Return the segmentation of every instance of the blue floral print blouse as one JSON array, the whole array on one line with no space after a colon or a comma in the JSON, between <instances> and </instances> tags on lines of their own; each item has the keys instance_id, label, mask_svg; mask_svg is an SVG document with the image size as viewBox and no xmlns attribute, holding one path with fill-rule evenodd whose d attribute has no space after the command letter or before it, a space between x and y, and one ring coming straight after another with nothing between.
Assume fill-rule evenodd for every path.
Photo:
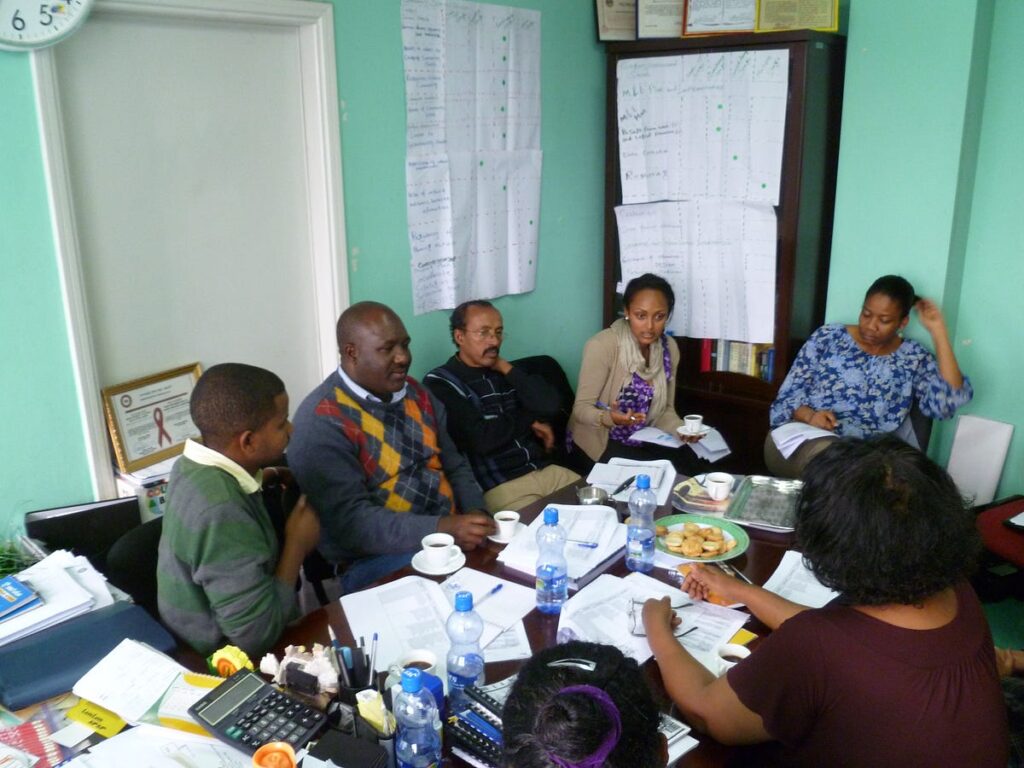
<instances>
[{"instance_id":1,"label":"blue floral print blouse","mask_svg":"<svg viewBox=\"0 0 1024 768\"><path fill-rule=\"evenodd\" d=\"M934 356L916 341L905 339L896 351L887 355L870 355L857 345L844 324L824 325L815 331L800 350L770 410L770 423L773 428L790 421L795 410L803 404L817 410L832 410L839 421L835 431L840 436L864 437L896 431L906 418L915 400L926 417L938 419L949 419L958 408L973 399L973 387L965 375L961 389L955 389L942 378Z\"/></svg>"}]
</instances>

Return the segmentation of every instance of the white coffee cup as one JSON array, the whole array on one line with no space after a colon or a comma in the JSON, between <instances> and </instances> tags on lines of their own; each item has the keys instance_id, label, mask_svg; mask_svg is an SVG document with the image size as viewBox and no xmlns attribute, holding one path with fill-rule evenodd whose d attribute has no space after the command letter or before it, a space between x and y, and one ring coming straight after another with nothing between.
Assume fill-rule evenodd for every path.
<instances>
[{"instance_id":1,"label":"white coffee cup","mask_svg":"<svg viewBox=\"0 0 1024 768\"><path fill-rule=\"evenodd\" d=\"M494 514L494 519L498 528L498 537L504 540L508 540L515 534L520 518L519 512L504 510Z\"/></svg>"},{"instance_id":2,"label":"white coffee cup","mask_svg":"<svg viewBox=\"0 0 1024 768\"><path fill-rule=\"evenodd\" d=\"M750 650L744 646L738 644L728 643L719 647L717 651L719 658L719 665L718 676L723 675L739 661L750 656Z\"/></svg>"},{"instance_id":3,"label":"white coffee cup","mask_svg":"<svg viewBox=\"0 0 1024 768\"><path fill-rule=\"evenodd\" d=\"M687 434L697 434L701 431L703 423L703 417L698 414L684 415L683 432Z\"/></svg>"},{"instance_id":4,"label":"white coffee cup","mask_svg":"<svg viewBox=\"0 0 1024 768\"><path fill-rule=\"evenodd\" d=\"M384 686L389 689L392 685L400 683L401 671L408 667L415 667L426 673L436 674L437 664L437 656L433 651L426 649L413 649L388 664L389 673Z\"/></svg>"},{"instance_id":5,"label":"white coffee cup","mask_svg":"<svg viewBox=\"0 0 1024 768\"><path fill-rule=\"evenodd\" d=\"M734 480L733 476L727 473L721 472L714 472L706 474L704 486L710 498L717 501L725 500L732 491Z\"/></svg>"},{"instance_id":6,"label":"white coffee cup","mask_svg":"<svg viewBox=\"0 0 1024 768\"><path fill-rule=\"evenodd\" d=\"M421 541L423 556L425 563L428 567L437 568L444 566L455 556L458 550L451 535L446 533L433 533L424 537Z\"/></svg>"}]
</instances>

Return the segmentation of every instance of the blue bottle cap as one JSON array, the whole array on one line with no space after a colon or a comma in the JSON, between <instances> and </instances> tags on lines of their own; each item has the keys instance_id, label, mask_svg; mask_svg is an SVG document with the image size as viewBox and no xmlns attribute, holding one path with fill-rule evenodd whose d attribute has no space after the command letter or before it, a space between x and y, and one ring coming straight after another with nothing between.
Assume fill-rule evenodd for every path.
<instances>
[{"instance_id":1,"label":"blue bottle cap","mask_svg":"<svg viewBox=\"0 0 1024 768\"><path fill-rule=\"evenodd\" d=\"M407 667L402 671L401 682L403 692L414 693L418 692L422 688L421 670L414 667Z\"/></svg>"},{"instance_id":2,"label":"blue bottle cap","mask_svg":"<svg viewBox=\"0 0 1024 768\"><path fill-rule=\"evenodd\" d=\"M638 489L645 489L645 490L650 488L650 479L649 475L645 474L638 474L636 481L636 485Z\"/></svg>"},{"instance_id":3,"label":"blue bottle cap","mask_svg":"<svg viewBox=\"0 0 1024 768\"><path fill-rule=\"evenodd\" d=\"M544 525L557 525L559 520L558 511L555 507L547 507L544 511Z\"/></svg>"},{"instance_id":4,"label":"blue bottle cap","mask_svg":"<svg viewBox=\"0 0 1024 768\"><path fill-rule=\"evenodd\" d=\"M461 591L456 593L455 597L454 606L455 610L461 612L471 611L473 608L473 596L471 592L467 591Z\"/></svg>"}]
</instances>

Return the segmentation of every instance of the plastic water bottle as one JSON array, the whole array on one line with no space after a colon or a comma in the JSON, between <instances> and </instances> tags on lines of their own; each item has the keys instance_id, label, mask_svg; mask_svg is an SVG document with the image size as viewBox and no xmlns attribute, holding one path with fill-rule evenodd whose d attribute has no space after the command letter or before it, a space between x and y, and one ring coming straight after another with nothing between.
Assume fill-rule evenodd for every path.
<instances>
[{"instance_id":1,"label":"plastic water bottle","mask_svg":"<svg viewBox=\"0 0 1024 768\"><path fill-rule=\"evenodd\" d=\"M477 685L483 681L484 662L479 643L483 630L483 620L473 609L473 594L467 591L460 591L455 594L454 610L446 621L446 630L450 643L447 659L449 712L455 713L463 710L468 704L465 690L466 686Z\"/></svg>"},{"instance_id":2,"label":"plastic water bottle","mask_svg":"<svg viewBox=\"0 0 1024 768\"><path fill-rule=\"evenodd\" d=\"M537 532L538 556L536 571L536 597L538 610L544 613L554 614L559 613L567 597L567 565L564 553L566 537L565 531L558 525L558 510L552 506L544 510L544 523Z\"/></svg>"},{"instance_id":3,"label":"plastic water bottle","mask_svg":"<svg viewBox=\"0 0 1024 768\"><path fill-rule=\"evenodd\" d=\"M438 716L436 704L431 693L422 686L421 671L416 668L406 668L401 677L402 692L394 699L394 712L397 722L397 733L395 747L397 768L434 768L441 763L441 743L433 725Z\"/></svg>"},{"instance_id":4,"label":"plastic water bottle","mask_svg":"<svg viewBox=\"0 0 1024 768\"><path fill-rule=\"evenodd\" d=\"M628 569L645 573L653 570L655 531L653 513L657 505L657 499L650 487L650 477L645 474L639 474L636 481L636 488L631 494L628 501L630 520L627 530L626 563Z\"/></svg>"}]
</instances>

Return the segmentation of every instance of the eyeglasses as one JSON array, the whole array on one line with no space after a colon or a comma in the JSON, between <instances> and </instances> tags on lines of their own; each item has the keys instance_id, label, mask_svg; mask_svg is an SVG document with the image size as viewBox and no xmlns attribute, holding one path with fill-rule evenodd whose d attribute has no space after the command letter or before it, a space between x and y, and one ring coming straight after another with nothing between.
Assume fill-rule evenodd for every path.
<instances>
[{"instance_id":1,"label":"eyeglasses","mask_svg":"<svg viewBox=\"0 0 1024 768\"><path fill-rule=\"evenodd\" d=\"M471 331L467 330L466 333L472 336L476 339L482 341L488 340L493 338L498 341L502 341L505 337L505 332L501 328L494 330L488 328L476 330Z\"/></svg>"}]
</instances>

